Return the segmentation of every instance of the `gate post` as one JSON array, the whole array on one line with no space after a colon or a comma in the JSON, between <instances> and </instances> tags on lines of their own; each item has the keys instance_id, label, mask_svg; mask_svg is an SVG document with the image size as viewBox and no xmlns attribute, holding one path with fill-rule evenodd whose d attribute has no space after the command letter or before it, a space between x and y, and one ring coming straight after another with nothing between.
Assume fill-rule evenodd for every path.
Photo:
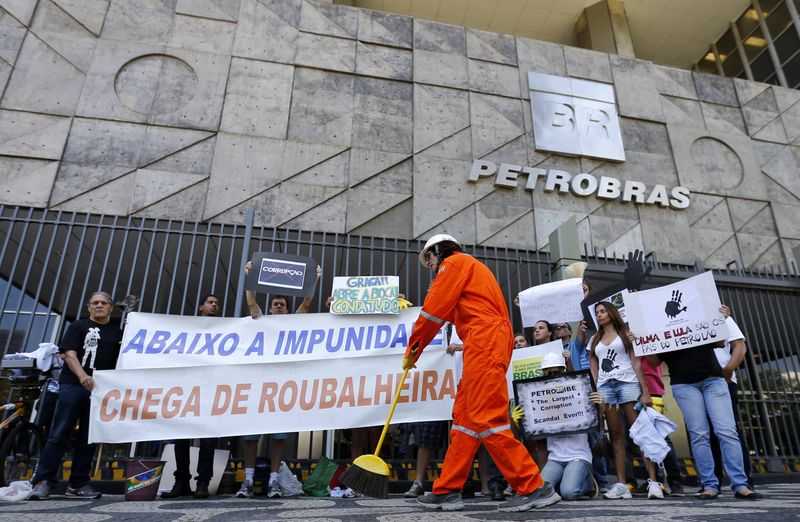
<instances>
[{"instance_id":1,"label":"gate post","mask_svg":"<svg viewBox=\"0 0 800 522\"><path fill-rule=\"evenodd\" d=\"M577 227L575 218L571 217L549 235L549 242L551 255L554 265L551 270L551 277L553 281L565 279L565 268L573 263L581 261L580 248L578 237Z\"/></svg>"},{"instance_id":2,"label":"gate post","mask_svg":"<svg viewBox=\"0 0 800 522\"><path fill-rule=\"evenodd\" d=\"M239 267L243 267L249 260L249 255L250 245L254 223L254 208L249 206L246 210L246 218L245 231L243 240L242 253ZM242 303L244 296L244 288L245 278L240 276L237 283L236 297L234 313L235 317L241 317Z\"/></svg>"}]
</instances>

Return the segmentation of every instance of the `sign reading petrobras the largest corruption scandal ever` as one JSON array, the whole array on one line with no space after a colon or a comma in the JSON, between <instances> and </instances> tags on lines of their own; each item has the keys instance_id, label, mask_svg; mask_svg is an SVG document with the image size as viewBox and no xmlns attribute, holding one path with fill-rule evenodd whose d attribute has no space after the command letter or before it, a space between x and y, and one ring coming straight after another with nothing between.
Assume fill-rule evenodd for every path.
<instances>
[{"instance_id":1,"label":"sign reading petrobras the largest corruption scandal ever","mask_svg":"<svg viewBox=\"0 0 800 522\"><path fill-rule=\"evenodd\" d=\"M528 72L530 93L534 143L537 150L572 156L581 156L621 162L626 160L622 139L613 86L608 84L545 74ZM587 173L572 174L566 171L479 160L474 161L468 177L469 182L477 183L481 178L494 176L494 185L514 189L520 185L519 176L526 178L522 181L525 190L534 190L542 179L544 192L570 193L580 197L594 196L600 199L617 200L643 205L657 205L665 208L684 209L690 205L690 192L688 188L679 186L669 188L660 184L650 185L634 180L623 180L610 176L597 176Z\"/></svg>"}]
</instances>

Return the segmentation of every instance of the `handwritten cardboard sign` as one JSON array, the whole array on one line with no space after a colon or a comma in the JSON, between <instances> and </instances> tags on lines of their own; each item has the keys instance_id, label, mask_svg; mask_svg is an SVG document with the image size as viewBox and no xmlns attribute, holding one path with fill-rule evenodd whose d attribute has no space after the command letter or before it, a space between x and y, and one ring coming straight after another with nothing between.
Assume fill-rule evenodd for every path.
<instances>
[{"instance_id":1,"label":"handwritten cardboard sign","mask_svg":"<svg viewBox=\"0 0 800 522\"><path fill-rule=\"evenodd\" d=\"M537 321L547 321L551 323L580 321L583 317L581 309L581 302L584 298L581 278L572 278L540 285L525 290L519 293L520 309L524 328L534 326Z\"/></svg>"},{"instance_id":2,"label":"handwritten cardboard sign","mask_svg":"<svg viewBox=\"0 0 800 522\"><path fill-rule=\"evenodd\" d=\"M332 293L331 313L344 315L361 314L399 314L399 276L370 276L368 277L334 277Z\"/></svg>"},{"instance_id":3,"label":"handwritten cardboard sign","mask_svg":"<svg viewBox=\"0 0 800 522\"><path fill-rule=\"evenodd\" d=\"M600 416L597 407L590 402L589 395L594 389L591 376L588 371L578 372L518 381L514 382L515 401L522 409L525 415L520 425L524 440L534 440L556 435L568 435L592 432L599 430Z\"/></svg>"},{"instance_id":4,"label":"handwritten cardboard sign","mask_svg":"<svg viewBox=\"0 0 800 522\"><path fill-rule=\"evenodd\" d=\"M649 355L685 349L708 344L727 339L728 331L725 318L719 310L721 305L712 272L704 273L666 286L628 294L626 301L626 312L630 329L635 334L634 349L637 355Z\"/></svg>"}]
</instances>

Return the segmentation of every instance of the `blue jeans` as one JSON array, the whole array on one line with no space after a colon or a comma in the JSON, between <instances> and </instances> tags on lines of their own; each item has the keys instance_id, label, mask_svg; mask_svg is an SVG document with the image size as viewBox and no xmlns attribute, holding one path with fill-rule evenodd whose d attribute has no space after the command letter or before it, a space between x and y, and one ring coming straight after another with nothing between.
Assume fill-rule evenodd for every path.
<instances>
[{"instance_id":1,"label":"blue jeans","mask_svg":"<svg viewBox=\"0 0 800 522\"><path fill-rule=\"evenodd\" d=\"M672 384L673 394L683 414L689 434L692 451L703 487L719 492L719 481L714 473L714 462L711 450L709 420L713 426L714 432L719 440L722 453L723 465L731 483L731 487L735 492L747 486L748 482L744 469L741 446L738 438L727 383L722 377L712 377L696 383L688 384Z\"/></svg>"},{"instance_id":2,"label":"blue jeans","mask_svg":"<svg viewBox=\"0 0 800 522\"><path fill-rule=\"evenodd\" d=\"M578 500L578 498L589 493L592 487L591 474L592 476L592 464L582 459L577 459L567 462L556 461L548 458L547 462L541 471L541 477L555 488L559 489L561 497L565 500Z\"/></svg>"},{"instance_id":3,"label":"blue jeans","mask_svg":"<svg viewBox=\"0 0 800 522\"><path fill-rule=\"evenodd\" d=\"M36 483L42 480L47 480L52 486L57 483L57 473L60 466L76 424L80 423L73 449L73 458L69 482L71 487L79 488L87 484L90 479L90 471L95 444L88 444L88 434L90 414L90 392L79 384L65 384L61 383L60 389L53 419L53 425L46 444L42 451L32 482Z\"/></svg>"}]
</instances>

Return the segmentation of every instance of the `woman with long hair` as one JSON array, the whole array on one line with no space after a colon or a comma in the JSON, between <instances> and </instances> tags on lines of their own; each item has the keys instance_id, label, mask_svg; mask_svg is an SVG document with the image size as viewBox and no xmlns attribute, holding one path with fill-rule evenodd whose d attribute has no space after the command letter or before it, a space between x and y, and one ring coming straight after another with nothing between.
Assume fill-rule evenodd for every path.
<instances>
[{"instance_id":1,"label":"woman with long hair","mask_svg":"<svg viewBox=\"0 0 800 522\"><path fill-rule=\"evenodd\" d=\"M632 498L627 485L625 468L626 460L625 449L626 435L621 414L625 414L629 426L634 424L637 415L634 405L638 401L649 407L652 403L640 362L634 352L633 346L628 337L627 328L615 306L606 300L595 304L595 314L598 325L598 330L589 343L591 372L605 404L605 414L613 449L615 466L618 481L603 495L609 499ZM657 482L654 464L647 459L645 463L648 474L648 498L663 498L662 486Z\"/></svg>"}]
</instances>

